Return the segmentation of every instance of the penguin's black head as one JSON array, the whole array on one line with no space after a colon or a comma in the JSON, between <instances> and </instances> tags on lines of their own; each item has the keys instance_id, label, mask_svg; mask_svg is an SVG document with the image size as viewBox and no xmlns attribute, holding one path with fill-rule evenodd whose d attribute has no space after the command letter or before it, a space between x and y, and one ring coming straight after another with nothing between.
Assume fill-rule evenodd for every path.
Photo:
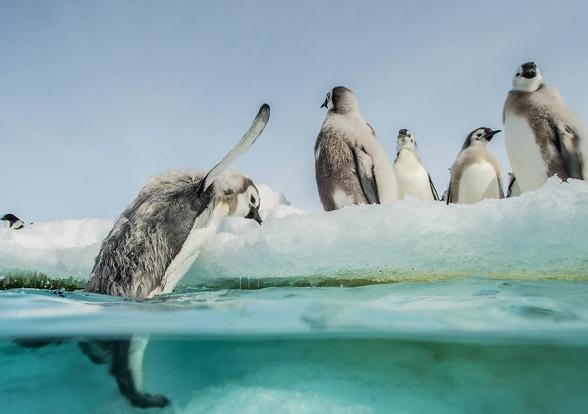
<instances>
[{"instance_id":1,"label":"penguin's black head","mask_svg":"<svg viewBox=\"0 0 588 414\"><path fill-rule=\"evenodd\" d=\"M245 194L248 203L249 211L245 218L255 220L258 224L262 224L262 219L259 212L260 202L260 197L259 192L256 186L252 182Z\"/></svg>"},{"instance_id":2,"label":"penguin's black head","mask_svg":"<svg viewBox=\"0 0 588 414\"><path fill-rule=\"evenodd\" d=\"M325 100L321 106L321 108L326 108L330 111L339 112L346 112L357 107L357 102L353 92L349 89L343 86L337 86L328 92L326 96Z\"/></svg>"},{"instance_id":3,"label":"penguin's black head","mask_svg":"<svg viewBox=\"0 0 588 414\"><path fill-rule=\"evenodd\" d=\"M513 89L516 90L526 92L534 92L541 86L542 82L542 78L541 71L534 62L528 62L521 65L517 70L513 78Z\"/></svg>"},{"instance_id":4,"label":"penguin's black head","mask_svg":"<svg viewBox=\"0 0 588 414\"><path fill-rule=\"evenodd\" d=\"M397 156L401 150L405 149L416 153L417 145L416 140L409 130L405 129L400 129L398 133L397 144Z\"/></svg>"},{"instance_id":5,"label":"penguin's black head","mask_svg":"<svg viewBox=\"0 0 588 414\"><path fill-rule=\"evenodd\" d=\"M485 144L491 141L494 135L502 131L500 130L493 130L489 128L485 127L481 127L474 130L468 135L463 145L462 150L467 148L472 145L478 144L480 143Z\"/></svg>"},{"instance_id":6,"label":"penguin's black head","mask_svg":"<svg viewBox=\"0 0 588 414\"><path fill-rule=\"evenodd\" d=\"M9 221L7 222L13 223L19 220L19 218L12 214L8 213L9 214L5 214L0 220L5 221Z\"/></svg>"},{"instance_id":7,"label":"penguin's black head","mask_svg":"<svg viewBox=\"0 0 588 414\"><path fill-rule=\"evenodd\" d=\"M521 66L520 76L521 76L527 79L533 79L537 74L537 67L534 62L527 62Z\"/></svg>"}]
</instances>

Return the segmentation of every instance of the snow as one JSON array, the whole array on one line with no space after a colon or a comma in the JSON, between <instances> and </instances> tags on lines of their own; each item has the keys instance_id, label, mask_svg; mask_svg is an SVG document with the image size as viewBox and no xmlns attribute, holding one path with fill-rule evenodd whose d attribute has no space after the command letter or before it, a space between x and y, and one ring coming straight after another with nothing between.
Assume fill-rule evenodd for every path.
<instances>
[{"instance_id":1,"label":"snow","mask_svg":"<svg viewBox=\"0 0 588 414\"><path fill-rule=\"evenodd\" d=\"M225 218L218 234L206 245L197 261L180 283L186 285L221 286L228 283L272 285L285 278L317 284L330 280L383 281L418 280L439 280L471 274L510 278L528 278L541 277L575 279L585 279L588 274L588 244L584 242L588 227L588 187L585 182L574 180L563 184L553 177L540 189L515 198L483 201L473 205L448 205L438 202L424 202L413 199L396 202L392 205L350 206L334 212L306 213L289 205L285 197L266 186L260 184L262 226L248 219ZM112 220L66 220L58 222L37 223L21 231L0 229L0 272L31 270L43 272L51 276L87 278L102 240L111 228Z\"/></svg>"}]
</instances>

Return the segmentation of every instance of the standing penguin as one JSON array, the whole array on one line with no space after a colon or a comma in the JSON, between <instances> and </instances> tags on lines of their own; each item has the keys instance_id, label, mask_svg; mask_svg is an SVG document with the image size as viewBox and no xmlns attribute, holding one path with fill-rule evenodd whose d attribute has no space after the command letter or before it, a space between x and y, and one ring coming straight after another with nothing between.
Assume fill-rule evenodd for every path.
<instances>
[{"instance_id":1,"label":"standing penguin","mask_svg":"<svg viewBox=\"0 0 588 414\"><path fill-rule=\"evenodd\" d=\"M420 160L417 153L417 145L415 137L406 129L400 129L397 141L397 156L394 162L394 169L398 185L398 190L399 198L404 198L408 194L422 200L438 200L439 198L429 173L425 169Z\"/></svg>"},{"instance_id":2,"label":"standing penguin","mask_svg":"<svg viewBox=\"0 0 588 414\"><path fill-rule=\"evenodd\" d=\"M568 107L557 91L544 84L541 72L534 62L529 62L520 66L514 76L512 88L509 92L504 106L503 119L506 135L505 139L507 152L514 174L522 192L534 190L542 186L546 179L556 174L563 180L570 178L584 179L588 168L587 151L582 151L588 139L579 120Z\"/></svg>"},{"instance_id":3,"label":"standing penguin","mask_svg":"<svg viewBox=\"0 0 588 414\"><path fill-rule=\"evenodd\" d=\"M483 127L474 130L468 135L456 160L450 170L450 183L447 196L447 204L452 203L472 204L487 198L504 198L501 182L501 169L498 161L490 151L488 145L494 135L501 131Z\"/></svg>"},{"instance_id":4,"label":"standing penguin","mask_svg":"<svg viewBox=\"0 0 588 414\"><path fill-rule=\"evenodd\" d=\"M23 221L13 214L9 213L10 214L6 214L1 218L0 219L1 221L5 221L8 227L15 230L19 230L23 228L24 228L25 225Z\"/></svg>"},{"instance_id":5,"label":"standing penguin","mask_svg":"<svg viewBox=\"0 0 588 414\"><path fill-rule=\"evenodd\" d=\"M319 195L325 211L335 210L351 204L386 204L398 199L396 180L391 162L376 137L374 131L360 113L357 100L352 91L341 85L332 89L327 95L322 107L327 108L327 113L317 138L315 146L315 171Z\"/></svg>"},{"instance_id":6,"label":"standing penguin","mask_svg":"<svg viewBox=\"0 0 588 414\"><path fill-rule=\"evenodd\" d=\"M225 171L229 164L246 151L261 134L269 119L270 106L263 104L253 123L241 141L224 159L208 172L170 172L154 179L142 189L138 196L116 221L113 228L104 241L98 255L85 291L141 299L149 298L157 294L171 292L197 258L204 243L215 234L222 218L227 215L240 216L262 223L259 213L260 199L256 185L248 178L238 173L229 173ZM141 391L141 370L144 350L147 344L147 338L134 337L130 339L112 340L89 340L80 342L80 346L93 362L109 364L111 373L117 381L121 393L135 406L144 408L166 406L170 401L162 395L153 395Z\"/></svg>"}]
</instances>

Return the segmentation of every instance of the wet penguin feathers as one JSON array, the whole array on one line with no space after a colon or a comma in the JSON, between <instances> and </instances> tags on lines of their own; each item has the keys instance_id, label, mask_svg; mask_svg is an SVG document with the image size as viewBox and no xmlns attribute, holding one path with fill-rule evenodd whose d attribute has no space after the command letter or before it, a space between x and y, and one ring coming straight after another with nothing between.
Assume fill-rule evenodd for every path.
<instances>
[{"instance_id":1,"label":"wet penguin feathers","mask_svg":"<svg viewBox=\"0 0 588 414\"><path fill-rule=\"evenodd\" d=\"M269 119L269 106L264 104L260 109L251 126L237 145L217 164L209 171L174 171L163 174L151 180L118 219L104 242L98 255L87 287L88 291L128 297L147 298L159 293L169 292L188 269L191 262L196 259L200 247L211 232L215 232L219 222L227 214L240 215L261 222L259 215L259 194L252 181L240 174L227 172L226 168L252 145L262 132ZM243 192L248 192L249 206L243 207Z\"/></svg>"}]
</instances>

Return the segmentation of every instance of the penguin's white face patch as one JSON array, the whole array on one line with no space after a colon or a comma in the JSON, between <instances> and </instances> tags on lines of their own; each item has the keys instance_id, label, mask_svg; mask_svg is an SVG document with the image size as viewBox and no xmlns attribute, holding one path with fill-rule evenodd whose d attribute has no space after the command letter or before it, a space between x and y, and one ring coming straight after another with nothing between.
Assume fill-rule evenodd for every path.
<instances>
[{"instance_id":1,"label":"penguin's white face patch","mask_svg":"<svg viewBox=\"0 0 588 414\"><path fill-rule=\"evenodd\" d=\"M485 138L486 132L483 128L479 128L472 133L470 137L470 144L485 143L487 143L487 140Z\"/></svg>"},{"instance_id":2,"label":"penguin's white face patch","mask_svg":"<svg viewBox=\"0 0 588 414\"><path fill-rule=\"evenodd\" d=\"M521 65L514 74L512 83L513 87L512 89L514 90L526 92L534 92L540 87L543 82L542 74L538 67L535 68L536 73L534 77L530 78L523 76L524 70L523 65Z\"/></svg>"},{"instance_id":3,"label":"penguin's white face patch","mask_svg":"<svg viewBox=\"0 0 588 414\"><path fill-rule=\"evenodd\" d=\"M241 217L245 217L250 214L252 208L259 209L260 203L260 199L259 194L255 186L251 185L244 192L237 195L237 201L234 209L230 213L231 216Z\"/></svg>"},{"instance_id":4,"label":"penguin's white face patch","mask_svg":"<svg viewBox=\"0 0 588 414\"><path fill-rule=\"evenodd\" d=\"M415 137L407 130L401 130L404 131L399 134L397 141L397 152L403 149L407 149L412 151L416 151L416 146L417 146Z\"/></svg>"}]
</instances>

